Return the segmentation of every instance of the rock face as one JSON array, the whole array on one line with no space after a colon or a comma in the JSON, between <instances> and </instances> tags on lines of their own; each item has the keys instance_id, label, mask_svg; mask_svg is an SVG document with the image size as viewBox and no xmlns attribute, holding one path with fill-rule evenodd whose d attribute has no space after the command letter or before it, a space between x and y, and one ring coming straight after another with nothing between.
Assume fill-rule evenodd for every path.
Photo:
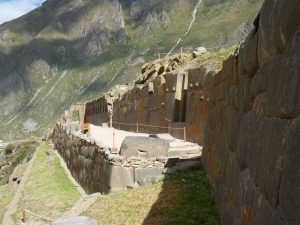
<instances>
[{"instance_id":1,"label":"rock face","mask_svg":"<svg viewBox=\"0 0 300 225\"><path fill-rule=\"evenodd\" d=\"M212 83L207 89L209 100L209 114L206 128L203 157L203 164L213 185L215 196L219 206L223 225L233 224L274 225L295 225L300 224L300 95L300 2L291 0L266 0L259 14L254 23L255 27L244 43L235 55L231 55L224 63L222 70L210 78Z\"/></svg>"}]
</instances>

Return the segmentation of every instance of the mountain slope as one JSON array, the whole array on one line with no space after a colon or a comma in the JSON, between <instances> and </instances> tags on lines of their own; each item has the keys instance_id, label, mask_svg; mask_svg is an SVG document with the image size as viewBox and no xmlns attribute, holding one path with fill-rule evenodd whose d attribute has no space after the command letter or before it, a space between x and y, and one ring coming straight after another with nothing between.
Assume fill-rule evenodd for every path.
<instances>
[{"instance_id":1,"label":"mountain slope","mask_svg":"<svg viewBox=\"0 0 300 225\"><path fill-rule=\"evenodd\" d=\"M199 0L144 0L140 1L130 0L48 0L39 8L24 16L0 26L0 139L20 138L32 133L41 134L74 102L89 99L108 89L114 84L132 80L141 66L146 61L154 59L157 52L167 53L186 31L192 19L192 13ZM201 45L211 47L227 43L231 45L241 40L252 23L245 23L251 20L260 7L263 0L203 0L197 12L195 21L189 33L177 47L197 47Z\"/></svg>"}]
</instances>

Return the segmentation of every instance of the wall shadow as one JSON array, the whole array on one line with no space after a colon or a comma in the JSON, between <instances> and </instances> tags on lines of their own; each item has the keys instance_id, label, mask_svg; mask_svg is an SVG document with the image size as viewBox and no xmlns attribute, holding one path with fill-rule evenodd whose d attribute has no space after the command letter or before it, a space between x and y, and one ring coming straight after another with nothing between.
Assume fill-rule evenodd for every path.
<instances>
[{"instance_id":1,"label":"wall shadow","mask_svg":"<svg viewBox=\"0 0 300 225\"><path fill-rule=\"evenodd\" d=\"M182 225L186 224L193 225L219 225L220 221L219 214L212 194L210 185L206 177L204 169L200 168L195 168L195 169L183 171L176 174L166 176L163 182L161 190L157 200L153 205L147 216L144 220L142 224L145 225Z\"/></svg>"}]
</instances>

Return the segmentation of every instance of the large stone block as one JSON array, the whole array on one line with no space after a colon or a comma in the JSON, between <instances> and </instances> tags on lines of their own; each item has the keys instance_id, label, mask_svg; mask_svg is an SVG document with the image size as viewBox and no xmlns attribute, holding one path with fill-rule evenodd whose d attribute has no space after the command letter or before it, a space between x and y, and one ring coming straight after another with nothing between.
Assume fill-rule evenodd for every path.
<instances>
[{"instance_id":1,"label":"large stone block","mask_svg":"<svg viewBox=\"0 0 300 225\"><path fill-rule=\"evenodd\" d=\"M126 168L119 166L110 166L109 171L109 178L107 183L110 188L110 192L114 192L127 189L127 187L132 187L134 184L134 173L133 168Z\"/></svg>"},{"instance_id":2,"label":"large stone block","mask_svg":"<svg viewBox=\"0 0 300 225\"><path fill-rule=\"evenodd\" d=\"M164 168L136 168L134 171L134 181L141 184L145 184L150 183L154 179L160 176L164 176L163 175Z\"/></svg>"},{"instance_id":3,"label":"large stone block","mask_svg":"<svg viewBox=\"0 0 300 225\"><path fill-rule=\"evenodd\" d=\"M288 128L290 121L277 118L261 117L257 119L255 131L253 135L252 151L249 155L248 161L248 165L250 172L261 192L275 209L278 197L278 189L280 181L281 167L284 151L284 147L286 143L286 139Z\"/></svg>"},{"instance_id":4,"label":"large stone block","mask_svg":"<svg viewBox=\"0 0 300 225\"><path fill-rule=\"evenodd\" d=\"M278 21L279 31L279 35L278 35L281 41L282 47L286 47L292 39L295 32L299 30L300 26L300 6L299 1L289 0L279 0L277 5L277 11L275 17L276 17L276 21Z\"/></svg>"},{"instance_id":5,"label":"large stone block","mask_svg":"<svg viewBox=\"0 0 300 225\"><path fill-rule=\"evenodd\" d=\"M151 158L161 156L166 156L168 155L169 145L169 141L167 140L160 139L148 137L143 137L131 136L133 137L127 136L124 140L121 146L120 153L121 156L128 157L134 157Z\"/></svg>"},{"instance_id":6,"label":"large stone block","mask_svg":"<svg viewBox=\"0 0 300 225\"><path fill-rule=\"evenodd\" d=\"M272 55L278 54L282 51L282 47L280 39L279 30L278 18L275 18L276 12L278 5L272 0L266 0L263 5L260 14L260 18L258 30L259 34L258 35L258 58L259 64L260 66L267 62Z\"/></svg>"},{"instance_id":7,"label":"large stone block","mask_svg":"<svg viewBox=\"0 0 300 225\"><path fill-rule=\"evenodd\" d=\"M284 151L285 151L283 159L280 187L279 202L281 206L283 214L283 218L291 224L300 224L300 165L300 117L299 117L293 121L290 126L287 138L287 142Z\"/></svg>"},{"instance_id":8,"label":"large stone block","mask_svg":"<svg viewBox=\"0 0 300 225\"><path fill-rule=\"evenodd\" d=\"M247 163L248 159L250 153L251 154L253 150L252 145L253 147L253 140L255 132L256 119L256 115L252 112L248 112L241 120L239 130L239 134L237 142L237 146L236 153L239 166L241 170L243 170L247 167Z\"/></svg>"},{"instance_id":9,"label":"large stone block","mask_svg":"<svg viewBox=\"0 0 300 225\"><path fill-rule=\"evenodd\" d=\"M234 153L230 153L230 154L227 161L225 172L224 181L224 188L220 198L218 201L222 219L222 224L226 225L227 224L238 224L241 222L240 215L240 205L241 207L240 201L241 197L240 192L241 194L240 187L240 182L239 178L240 176L240 172L236 157Z\"/></svg>"},{"instance_id":10,"label":"large stone block","mask_svg":"<svg viewBox=\"0 0 300 225\"><path fill-rule=\"evenodd\" d=\"M253 100L250 95L250 87L251 79L246 77L246 76L241 75L240 80L238 86L238 109L245 112L249 111L252 108L252 104Z\"/></svg>"},{"instance_id":11,"label":"large stone block","mask_svg":"<svg viewBox=\"0 0 300 225\"><path fill-rule=\"evenodd\" d=\"M253 30L249 35L245 42L245 49L244 62L246 69L246 74L251 77L255 74L258 68L257 46L258 38L258 34L256 30Z\"/></svg>"}]
</instances>

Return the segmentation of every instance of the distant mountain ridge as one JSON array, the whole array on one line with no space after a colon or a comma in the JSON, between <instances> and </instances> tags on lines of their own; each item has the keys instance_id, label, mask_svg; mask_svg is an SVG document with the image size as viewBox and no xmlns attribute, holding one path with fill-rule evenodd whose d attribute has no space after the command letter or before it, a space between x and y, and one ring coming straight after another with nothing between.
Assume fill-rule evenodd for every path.
<instances>
[{"instance_id":1,"label":"distant mountain ridge","mask_svg":"<svg viewBox=\"0 0 300 225\"><path fill-rule=\"evenodd\" d=\"M199 0L149 0L145 1L125 0L48 0L42 6L15 20L0 25L0 139L19 138L33 134L41 134L74 102L93 98L117 83L126 82L133 79L141 66L144 62L155 58L154 54L158 52L168 52L174 45L178 39L186 30L192 18L192 11ZM203 0L198 10L194 24L189 33L178 47L217 46L226 43L235 43L243 39L251 26L251 20L262 4L262 0Z\"/></svg>"}]
</instances>

